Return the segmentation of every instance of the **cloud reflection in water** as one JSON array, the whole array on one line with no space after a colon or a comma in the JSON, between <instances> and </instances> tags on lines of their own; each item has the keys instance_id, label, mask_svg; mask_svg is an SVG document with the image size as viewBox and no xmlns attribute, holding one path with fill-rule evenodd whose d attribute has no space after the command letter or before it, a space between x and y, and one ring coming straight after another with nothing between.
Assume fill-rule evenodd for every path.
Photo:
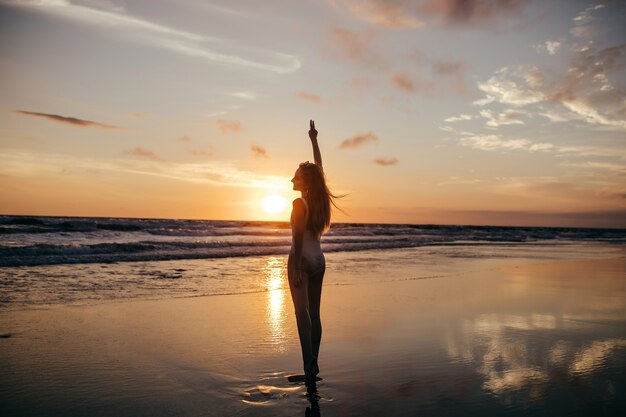
<instances>
[{"instance_id":1,"label":"cloud reflection in water","mask_svg":"<svg viewBox=\"0 0 626 417\"><path fill-rule=\"evenodd\" d=\"M620 349L626 348L626 339L618 338L606 338L582 343L568 340L568 329L560 326L563 321L558 317L549 314L513 315L483 314L471 319L461 322L461 329L449 331L446 336L445 347L449 358L453 361L475 367L476 371L483 379L482 389L500 398L505 404L513 401L527 403L541 400L546 397L547 391L552 383L563 377L574 385L576 380L592 378L604 370L607 362Z\"/></svg>"}]
</instances>

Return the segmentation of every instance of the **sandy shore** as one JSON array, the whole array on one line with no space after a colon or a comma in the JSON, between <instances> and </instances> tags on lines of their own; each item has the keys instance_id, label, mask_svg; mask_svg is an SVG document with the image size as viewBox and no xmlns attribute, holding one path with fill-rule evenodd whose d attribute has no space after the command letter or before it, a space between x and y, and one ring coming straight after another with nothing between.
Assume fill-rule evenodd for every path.
<instances>
[{"instance_id":1,"label":"sandy shore","mask_svg":"<svg viewBox=\"0 0 626 417\"><path fill-rule=\"evenodd\" d=\"M320 397L315 402L307 399L303 385L288 382L285 376L300 372L301 360L289 292L280 286L262 293L169 299L100 302L90 305L60 305L0 312L0 362L3 368L0 386L0 415L41 416L138 416L142 415L223 416L303 416L307 407L323 416L502 415L614 415L626 409L626 261L623 251L612 248L605 257L581 260L571 259L536 260L515 258L474 260L467 272L457 263L452 274L412 280L414 264L402 263L407 279L339 285L340 267L327 276L322 305L323 335L320 362L322 380L318 386ZM393 263L393 251L385 251Z\"/></svg>"}]
</instances>

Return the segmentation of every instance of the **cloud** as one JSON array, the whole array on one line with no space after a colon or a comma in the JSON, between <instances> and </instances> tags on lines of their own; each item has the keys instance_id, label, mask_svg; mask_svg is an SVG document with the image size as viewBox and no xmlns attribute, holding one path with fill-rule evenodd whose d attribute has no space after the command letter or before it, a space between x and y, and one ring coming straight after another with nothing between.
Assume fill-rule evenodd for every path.
<instances>
[{"instance_id":1,"label":"cloud","mask_svg":"<svg viewBox=\"0 0 626 417\"><path fill-rule=\"evenodd\" d=\"M545 43L545 47L549 54L551 55L555 55L560 47L561 43L557 41L546 41Z\"/></svg>"},{"instance_id":2,"label":"cloud","mask_svg":"<svg viewBox=\"0 0 626 417\"><path fill-rule=\"evenodd\" d=\"M413 82L408 76L407 74L403 73L398 73L392 76L392 81L393 85L402 90L409 92L413 92L415 89Z\"/></svg>"},{"instance_id":3,"label":"cloud","mask_svg":"<svg viewBox=\"0 0 626 417\"><path fill-rule=\"evenodd\" d=\"M232 133L238 133L244 130L240 122L238 121L227 120L219 119L216 123L218 128L221 132L225 134Z\"/></svg>"},{"instance_id":4,"label":"cloud","mask_svg":"<svg viewBox=\"0 0 626 417\"><path fill-rule=\"evenodd\" d=\"M480 111L480 115L487 120L487 126L498 127L504 125L524 124L524 121L520 118L527 113L519 110L509 109L505 110L496 116L493 115L492 111L484 109Z\"/></svg>"},{"instance_id":5,"label":"cloud","mask_svg":"<svg viewBox=\"0 0 626 417\"><path fill-rule=\"evenodd\" d=\"M537 67L531 67L518 66L514 67L504 67L495 72L495 74L486 81L478 84L479 89L487 94L486 98L474 103L480 105L486 105L493 101L497 101L501 103L518 106L522 106L543 101L545 96L542 90L543 82L543 75Z\"/></svg>"},{"instance_id":6,"label":"cloud","mask_svg":"<svg viewBox=\"0 0 626 417\"><path fill-rule=\"evenodd\" d=\"M626 129L626 87L623 79L618 75L626 63L626 43L606 48L598 49L587 46L580 49L574 57L566 75L556 82L556 87L551 90L549 98L551 102L558 103L579 116L579 118L591 124L596 124Z\"/></svg>"},{"instance_id":7,"label":"cloud","mask_svg":"<svg viewBox=\"0 0 626 417\"><path fill-rule=\"evenodd\" d=\"M346 9L355 17L360 20L390 29L411 29L423 27L425 18L432 18L447 25L460 26L470 26L480 28L490 27L499 25L504 19L518 19L527 17L522 13L531 0L423 0L419 1L403 0L328 0L335 6L341 6Z\"/></svg>"},{"instance_id":8,"label":"cloud","mask_svg":"<svg viewBox=\"0 0 626 417\"><path fill-rule=\"evenodd\" d=\"M392 85L401 90L407 92L419 92L427 94L430 94L434 92L434 83L431 81L422 80L417 76L411 77L405 73L400 72L393 75L391 79Z\"/></svg>"},{"instance_id":9,"label":"cloud","mask_svg":"<svg viewBox=\"0 0 626 417\"><path fill-rule=\"evenodd\" d=\"M136 148L123 151L125 155L127 155L134 156L142 158L150 159L155 161L159 161L162 159L156 155L153 151L140 147L136 147Z\"/></svg>"},{"instance_id":10,"label":"cloud","mask_svg":"<svg viewBox=\"0 0 626 417\"><path fill-rule=\"evenodd\" d=\"M471 147L477 149L488 151L505 150L523 150L531 152L556 150L557 148L553 145L549 143L534 143L526 139L504 139L501 135L495 134L464 134L459 140L462 145Z\"/></svg>"},{"instance_id":11,"label":"cloud","mask_svg":"<svg viewBox=\"0 0 626 417\"><path fill-rule=\"evenodd\" d=\"M52 114L34 112L22 110L15 110L12 112L28 116L42 118L50 120L58 123L67 124L74 126L81 127L95 127L105 129L124 129L117 126L104 124L97 122L70 117L63 116Z\"/></svg>"},{"instance_id":12,"label":"cloud","mask_svg":"<svg viewBox=\"0 0 626 417\"><path fill-rule=\"evenodd\" d=\"M397 165L399 161L396 157L393 157L387 158L380 157L375 159L372 162L378 165L383 166L390 166Z\"/></svg>"},{"instance_id":13,"label":"cloud","mask_svg":"<svg viewBox=\"0 0 626 417\"><path fill-rule=\"evenodd\" d=\"M538 114L555 122L561 122L573 120L581 120L591 125L597 125L620 130L626 129L626 86L620 72L626 63L626 44L622 44L603 48L597 48L591 44L577 50L571 59L569 67L566 72L543 71L533 66L524 66L504 67L495 72L488 80L478 83L479 89L485 93L485 97L473 103L482 107L494 103L531 108ZM541 104L539 112L530 105ZM503 123L491 122L492 127Z\"/></svg>"},{"instance_id":14,"label":"cloud","mask_svg":"<svg viewBox=\"0 0 626 417\"><path fill-rule=\"evenodd\" d=\"M368 132L369 133L360 134L348 139L344 139L339 146L340 149L352 149L360 147L369 143L378 143L378 138L374 133Z\"/></svg>"},{"instance_id":15,"label":"cloud","mask_svg":"<svg viewBox=\"0 0 626 417\"><path fill-rule=\"evenodd\" d=\"M481 182L481 180L476 178L466 178L458 176L451 176L445 181L440 182L436 184L437 186L452 185L465 185L476 184Z\"/></svg>"},{"instance_id":16,"label":"cloud","mask_svg":"<svg viewBox=\"0 0 626 417\"><path fill-rule=\"evenodd\" d=\"M595 18L593 15L593 13L605 7L603 4L597 4L588 7L580 13L575 17L573 19L575 26L570 29L570 34L575 37L580 38L587 39L591 38L596 35L597 30L590 24Z\"/></svg>"},{"instance_id":17,"label":"cloud","mask_svg":"<svg viewBox=\"0 0 626 417\"><path fill-rule=\"evenodd\" d=\"M467 62L463 61L454 61L438 60L431 65L433 74L440 77L448 77L454 79L454 89L461 94L467 94L468 92L467 86L465 80L465 76L468 66Z\"/></svg>"},{"instance_id":18,"label":"cloud","mask_svg":"<svg viewBox=\"0 0 626 417\"><path fill-rule=\"evenodd\" d=\"M296 98L300 99L301 100L306 101L317 104L319 104L323 101L319 95L308 93L301 91L295 94Z\"/></svg>"},{"instance_id":19,"label":"cloud","mask_svg":"<svg viewBox=\"0 0 626 417\"><path fill-rule=\"evenodd\" d=\"M519 18L524 16L523 11L531 2L531 0L424 0L418 7L418 11L423 14L439 18L446 24L450 25L483 27L491 25L498 25L506 18Z\"/></svg>"},{"instance_id":20,"label":"cloud","mask_svg":"<svg viewBox=\"0 0 626 417\"><path fill-rule=\"evenodd\" d=\"M367 22L393 29L417 28L423 25L421 21L415 17L409 15L410 10L407 10L407 1L381 0L345 0L340 2L345 5L356 17Z\"/></svg>"},{"instance_id":21,"label":"cloud","mask_svg":"<svg viewBox=\"0 0 626 417\"><path fill-rule=\"evenodd\" d=\"M381 68L381 59L378 53L374 48L372 44L374 35L371 33L360 33L337 27L330 27L327 32L331 49L341 59L368 66Z\"/></svg>"},{"instance_id":22,"label":"cloud","mask_svg":"<svg viewBox=\"0 0 626 417\"><path fill-rule=\"evenodd\" d=\"M459 116L455 116L449 117L444 120L446 122L451 122L466 121L471 120L475 117L467 114L460 114Z\"/></svg>"},{"instance_id":23,"label":"cloud","mask_svg":"<svg viewBox=\"0 0 626 417\"><path fill-rule=\"evenodd\" d=\"M269 155L266 149L260 146L256 145L251 145L250 149L253 155L253 157L258 158L269 158Z\"/></svg>"},{"instance_id":24,"label":"cloud","mask_svg":"<svg viewBox=\"0 0 626 417\"><path fill-rule=\"evenodd\" d=\"M251 101L256 99L256 95L254 92L250 91L241 91L237 92L234 92L226 93L230 96L247 100Z\"/></svg>"},{"instance_id":25,"label":"cloud","mask_svg":"<svg viewBox=\"0 0 626 417\"><path fill-rule=\"evenodd\" d=\"M189 136L185 134L186 135L183 135L178 138L177 137L177 141L181 142L185 142L187 143L192 141L192 138Z\"/></svg>"},{"instance_id":26,"label":"cloud","mask_svg":"<svg viewBox=\"0 0 626 417\"><path fill-rule=\"evenodd\" d=\"M226 39L206 36L184 31L171 27L155 23L133 16L120 6L106 7L100 2L100 8L93 7L89 4L73 4L66 0L5 0L1 2L10 6L40 11L55 16L84 23L98 28L110 36L116 36L122 39L145 44L157 48L166 49L183 55L192 56L211 62L243 68L257 70L263 70L283 74L293 72L300 68L301 64L297 57L283 53L256 48L242 46Z\"/></svg>"},{"instance_id":27,"label":"cloud","mask_svg":"<svg viewBox=\"0 0 626 417\"><path fill-rule=\"evenodd\" d=\"M3 162L0 166L0 174L16 176L49 175L69 166L75 170L111 172L116 174L123 173L164 178L188 183L207 184L218 186L251 188L256 189L280 189L289 190L290 177L258 174L250 171L241 170L228 163L216 161L207 161L192 163L180 163L169 161L160 161L149 158L132 159L79 157L68 155L14 151L0 152L0 158Z\"/></svg>"}]
</instances>

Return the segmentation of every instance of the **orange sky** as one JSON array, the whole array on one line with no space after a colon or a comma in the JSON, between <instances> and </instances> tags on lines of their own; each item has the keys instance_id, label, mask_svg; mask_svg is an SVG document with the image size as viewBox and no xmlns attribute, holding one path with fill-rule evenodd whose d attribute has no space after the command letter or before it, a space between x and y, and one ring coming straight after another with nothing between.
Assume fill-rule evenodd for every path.
<instances>
[{"instance_id":1,"label":"orange sky","mask_svg":"<svg viewBox=\"0 0 626 417\"><path fill-rule=\"evenodd\" d=\"M299 162L313 159L307 136L309 118L316 120L326 173L334 192L348 195L339 202L349 215L338 213L335 221L361 222L626 227L626 73L626 36L619 23L626 9L619 1L606 3L555 1L469 2L460 10L456 2L357 0L316 0L297 2L163 2L73 1L0 1L0 27L4 58L0 68L0 214L259 220L288 220L292 192L289 181ZM262 201L272 194L288 200L284 211L274 215L263 209Z\"/></svg>"}]
</instances>

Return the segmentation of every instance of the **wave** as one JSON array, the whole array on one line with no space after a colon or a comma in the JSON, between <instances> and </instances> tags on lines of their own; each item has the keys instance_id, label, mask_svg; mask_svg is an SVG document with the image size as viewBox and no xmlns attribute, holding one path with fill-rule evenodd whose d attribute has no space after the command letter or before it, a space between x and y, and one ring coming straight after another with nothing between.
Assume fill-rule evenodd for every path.
<instances>
[{"instance_id":1,"label":"wave","mask_svg":"<svg viewBox=\"0 0 626 417\"><path fill-rule=\"evenodd\" d=\"M80 218L54 217L0 216L0 234L6 235L0 246L0 267L19 266L187 259L287 254L291 243L290 225L285 222L254 222L154 219ZM454 245L561 244L575 242L598 242L616 244L626 244L626 230L524 227L371 224L345 223L333 225L322 241L325 251L379 250L410 247L440 245Z\"/></svg>"}]
</instances>

